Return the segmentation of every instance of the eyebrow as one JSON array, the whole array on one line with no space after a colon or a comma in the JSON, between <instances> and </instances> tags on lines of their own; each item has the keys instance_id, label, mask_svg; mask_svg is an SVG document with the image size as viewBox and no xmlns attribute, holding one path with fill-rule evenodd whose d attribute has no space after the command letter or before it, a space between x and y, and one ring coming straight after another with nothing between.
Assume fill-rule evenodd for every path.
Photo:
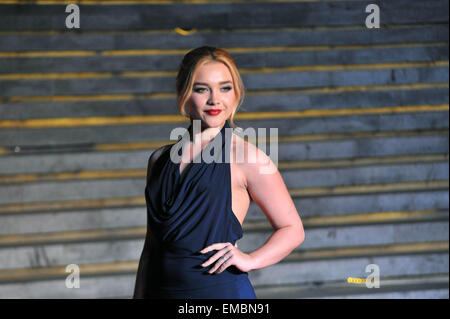
<instances>
[{"instance_id":1,"label":"eyebrow","mask_svg":"<svg viewBox=\"0 0 450 319\"><path fill-rule=\"evenodd\" d=\"M207 85L205 86L209 85L207 83L199 82L195 82L194 85ZM218 84L220 84L233 83L230 81L223 81Z\"/></svg>"}]
</instances>

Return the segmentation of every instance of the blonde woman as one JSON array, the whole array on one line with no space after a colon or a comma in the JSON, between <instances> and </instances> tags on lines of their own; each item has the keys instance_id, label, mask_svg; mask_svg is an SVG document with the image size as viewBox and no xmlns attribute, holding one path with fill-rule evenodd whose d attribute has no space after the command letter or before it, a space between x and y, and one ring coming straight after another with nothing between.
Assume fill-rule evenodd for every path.
<instances>
[{"instance_id":1,"label":"blonde woman","mask_svg":"<svg viewBox=\"0 0 450 319\"><path fill-rule=\"evenodd\" d=\"M203 46L190 51L184 56L176 80L177 101L180 113L190 118L191 124L183 137L177 143L163 146L152 153L148 163L145 195L147 206L147 234L139 265L133 298L215 298L254 299L256 295L248 277L248 272L276 264L303 242L305 235L300 217L279 172L266 154L253 145L232 132L233 118L244 97L244 86L234 61L225 50L208 46ZM242 252L236 243L243 235L242 225L252 199L260 207L273 227L274 232L262 247L249 253ZM273 165L273 174L260 174L267 165ZM205 151L216 159L211 162L204 162ZM231 154L237 154L235 158L240 158L238 145L242 145L242 161L236 161ZM201 129L196 133L195 124ZM187 104L189 115L184 111ZM258 160L249 161L252 156ZM182 161L176 161L177 155Z\"/></svg>"}]
</instances>

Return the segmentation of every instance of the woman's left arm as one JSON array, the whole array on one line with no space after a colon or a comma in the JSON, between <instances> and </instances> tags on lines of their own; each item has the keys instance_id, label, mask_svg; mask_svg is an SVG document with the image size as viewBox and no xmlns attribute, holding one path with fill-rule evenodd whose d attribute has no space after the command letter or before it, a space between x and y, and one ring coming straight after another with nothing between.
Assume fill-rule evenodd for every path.
<instances>
[{"instance_id":1,"label":"woman's left arm","mask_svg":"<svg viewBox=\"0 0 450 319\"><path fill-rule=\"evenodd\" d=\"M285 184L277 168L269 156L252 144L246 142L245 153L246 158L240 166L246 178L247 190L254 201L262 210L273 227L274 231L264 245L254 251L247 254L239 250L236 245L229 243L216 243L204 248L199 252L204 253L214 250L218 251L200 266L205 267L215 263L208 273L220 273L232 265L245 272L262 268L272 265L282 260L304 241L305 235L302 222ZM251 162L248 158L256 159Z\"/></svg>"},{"instance_id":2,"label":"woman's left arm","mask_svg":"<svg viewBox=\"0 0 450 319\"><path fill-rule=\"evenodd\" d=\"M256 163L248 163L248 161L242 166L247 180L247 190L254 201L262 210L273 227L274 231L263 246L247 254L252 257L252 270L263 268L274 264L282 260L304 241L305 237L303 225L298 212L285 184L277 168L269 156L252 144L248 144L249 154L256 154Z\"/></svg>"}]
</instances>

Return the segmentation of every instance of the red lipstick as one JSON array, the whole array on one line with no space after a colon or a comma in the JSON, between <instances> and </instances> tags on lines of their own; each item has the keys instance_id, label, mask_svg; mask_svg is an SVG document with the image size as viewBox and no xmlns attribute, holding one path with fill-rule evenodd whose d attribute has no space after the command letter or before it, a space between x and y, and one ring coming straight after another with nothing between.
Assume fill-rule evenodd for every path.
<instances>
[{"instance_id":1,"label":"red lipstick","mask_svg":"<svg viewBox=\"0 0 450 319\"><path fill-rule=\"evenodd\" d=\"M214 116L215 116L221 113L222 110L218 109L210 109L206 111L209 115Z\"/></svg>"}]
</instances>

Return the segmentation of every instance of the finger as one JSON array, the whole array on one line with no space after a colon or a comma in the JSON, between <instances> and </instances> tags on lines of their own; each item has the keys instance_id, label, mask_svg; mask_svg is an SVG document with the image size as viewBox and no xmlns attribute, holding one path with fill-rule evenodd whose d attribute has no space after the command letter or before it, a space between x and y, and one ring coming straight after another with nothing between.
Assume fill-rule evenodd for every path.
<instances>
[{"instance_id":1,"label":"finger","mask_svg":"<svg viewBox=\"0 0 450 319\"><path fill-rule=\"evenodd\" d=\"M218 260L210 270L209 272L212 273L216 272L224 263L229 261L233 256L233 251L229 251L223 256L227 259L224 262L223 258L221 258Z\"/></svg>"},{"instance_id":2,"label":"finger","mask_svg":"<svg viewBox=\"0 0 450 319\"><path fill-rule=\"evenodd\" d=\"M221 273L231 265L233 264L233 260L232 259L233 255L228 255L227 253L227 259L226 261L221 263L221 264L218 268L216 272L218 274L220 274Z\"/></svg>"},{"instance_id":3,"label":"finger","mask_svg":"<svg viewBox=\"0 0 450 319\"><path fill-rule=\"evenodd\" d=\"M205 262L202 264L201 265L202 267L206 267L213 263L221 257L223 256L231 250L233 248L228 246L222 249L218 252L212 256Z\"/></svg>"},{"instance_id":4,"label":"finger","mask_svg":"<svg viewBox=\"0 0 450 319\"><path fill-rule=\"evenodd\" d=\"M199 252L202 253L203 253L203 254L213 250L215 250L223 248L226 244L227 243L217 243L213 244L204 248Z\"/></svg>"},{"instance_id":5,"label":"finger","mask_svg":"<svg viewBox=\"0 0 450 319\"><path fill-rule=\"evenodd\" d=\"M205 253L210 251L215 250L221 249L229 245L231 245L231 243L216 243L209 246L208 246L200 251L200 253Z\"/></svg>"}]
</instances>

